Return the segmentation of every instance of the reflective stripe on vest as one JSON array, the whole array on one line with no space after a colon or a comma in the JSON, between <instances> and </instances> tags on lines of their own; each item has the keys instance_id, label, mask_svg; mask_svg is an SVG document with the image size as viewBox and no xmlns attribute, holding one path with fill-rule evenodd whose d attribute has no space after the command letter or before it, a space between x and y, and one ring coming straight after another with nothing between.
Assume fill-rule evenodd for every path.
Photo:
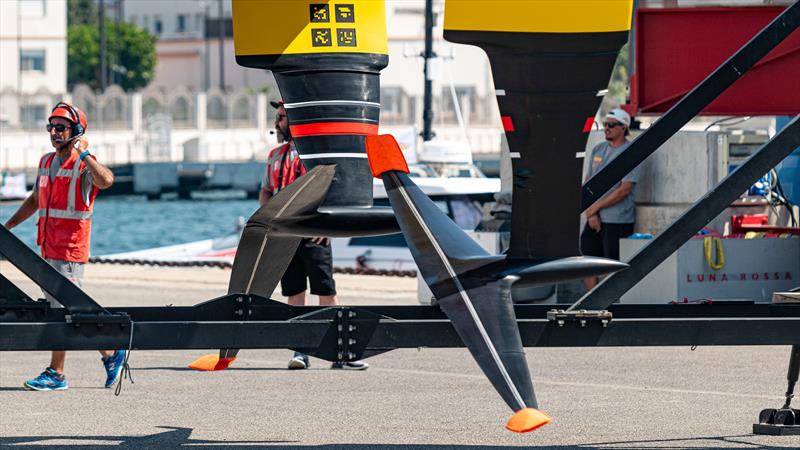
<instances>
[{"instance_id":1,"label":"reflective stripe on vest","mask_svg":"<svg viewBox=\"0 0 800 450\"><path fill-rule=\"evenodd\" d=\"M91 219L93 212L91 211L73 211L57 209L45 209L39 208L39 217L45 217L49 215L50 218L67 219L82 220L86 220Z\"/></svg>"},{"instance_id":2,"label":"reflective stripe on vest","mask_svg":"<svg viewBox=\"0 0 800 450\"><path fill-rule=\"evenodd\" d=\"M70 175L69 174L70 180L68 195L67 211L71 213L75 213L76 194L76 190L77 184L80 178L80 170L81 162L82 161L78 160L73 163L73 168ZM62 168L58 171L61 172Z\"/></svg>"},{"instance_id":3,"label":"reflective stripe on vest","mask_svg":"<svg viewBox=\"0 0 800 450\"><path fill-rule=\"evenodd\" d=\"M91 218L91 211L75 211L76 201L76 190L77 184L80 179L80 161L75 161L72 169L59 168L55 177L61 177L70 179L66 210L60 210L49 208L50 213L50 217L59 218L76 219L78 220ZM39 171L39 176L50 176L50 167L41 168L40 166ZM39 216L43 217L47 215L47 211L41 208L39 210ZM46 161L51 158L47 157L42 159ZM52 166L52 161L49 162ZM46 166L49 163L45 162Z\"/></svg>"},{"instance_id":4,"label":"reflective stripe on vest","mask_svg":"<svg viewBox=\"0 0 800 450\"><path fill-rule=\"evenodd\" d=\"M72 170L62 169L64 168L59 168L57 172L56 177L70 177L72 173ZM45 176L50 177L50 169L48 168L39 168L39 176Z\"/></svg>"}]
</instances>

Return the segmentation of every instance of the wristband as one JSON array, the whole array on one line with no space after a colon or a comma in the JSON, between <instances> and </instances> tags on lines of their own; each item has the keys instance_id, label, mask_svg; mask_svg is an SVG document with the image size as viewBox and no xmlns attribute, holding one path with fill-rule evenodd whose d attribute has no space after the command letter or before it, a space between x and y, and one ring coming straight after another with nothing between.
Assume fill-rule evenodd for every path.
<instances>
[{"instance_id":1,"label":"wristband","mask_svg":"<svg viewBox=\"0 0 800 450\"><path fill-rule=\"evenodd\" d=\"M82 152L79 157L81 161L87 156L91 155L88 149Z\"/></svg>"}]
</instances>

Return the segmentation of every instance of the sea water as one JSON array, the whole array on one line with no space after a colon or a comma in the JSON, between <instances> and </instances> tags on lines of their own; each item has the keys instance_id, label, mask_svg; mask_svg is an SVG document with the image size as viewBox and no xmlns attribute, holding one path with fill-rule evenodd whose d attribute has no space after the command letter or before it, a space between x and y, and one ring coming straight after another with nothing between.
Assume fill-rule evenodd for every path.
<instances>
[{"instance_id":1,"label":"sea water","mask_svg":"<svg viewBox=\"0 0 800 450\"><path fill-rule=\"evenodd\" d=\"M119 196L103 198L102 192L95 204L92 228L91 245L91 255L97 256L184 243L219 237L235 231L237 220L241 217L248 219L258 207L258 200L231 199L209 200L162 200L152 201L140 196ZM36 223L37 213L11 231L32 248L36 248ZM20 204L0 204L0 225L14 214Z\"/></svg>"}]
</instances>

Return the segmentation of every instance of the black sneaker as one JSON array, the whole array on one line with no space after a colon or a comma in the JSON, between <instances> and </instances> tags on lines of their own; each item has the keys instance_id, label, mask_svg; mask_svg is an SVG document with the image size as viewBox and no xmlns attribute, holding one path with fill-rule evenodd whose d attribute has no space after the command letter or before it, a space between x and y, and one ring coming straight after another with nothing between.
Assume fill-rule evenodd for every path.
<instances>
[{"instance_id":1,"label":"black sneaker","mask_svg":"<svg viewBox=\"0 0 800 450\"><path fill-rule=\"evenodd\" d=\"M356 370L365 370L369 368L369 364L365 362L358 360L360 361L340 362L335 362L331 365L331 369Z\"/></svg>"},{"instance_id":2,"label":"black sneaker","mask_svg":"<svg viewBox=\"0 0 800 450\"><path fill-rule=\"evenodd\" d=\"M299 370L306 369L310 367L309 357L306 355L299 352L295 352L294 357L289 361L288 365L288 369L293 370Z\"/></svg>"}]
</instances>

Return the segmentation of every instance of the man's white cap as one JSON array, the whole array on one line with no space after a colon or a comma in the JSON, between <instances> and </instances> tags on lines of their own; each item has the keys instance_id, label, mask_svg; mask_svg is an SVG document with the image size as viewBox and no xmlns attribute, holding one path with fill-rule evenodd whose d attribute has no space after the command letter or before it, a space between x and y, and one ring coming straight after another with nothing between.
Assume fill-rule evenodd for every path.
<instances>
[{"instance_id":1,"label":"man's white cap","mask_svg":"<svg viewBox=\"0 0 800 450\"><path fill-rule=\"evenodd\" d=\"M622 123L626 126L630 126L630 115L620 108L616 108L609 111L606 116L606 119L614 119L621 123Z\"/></svg>"}]
</instances>

